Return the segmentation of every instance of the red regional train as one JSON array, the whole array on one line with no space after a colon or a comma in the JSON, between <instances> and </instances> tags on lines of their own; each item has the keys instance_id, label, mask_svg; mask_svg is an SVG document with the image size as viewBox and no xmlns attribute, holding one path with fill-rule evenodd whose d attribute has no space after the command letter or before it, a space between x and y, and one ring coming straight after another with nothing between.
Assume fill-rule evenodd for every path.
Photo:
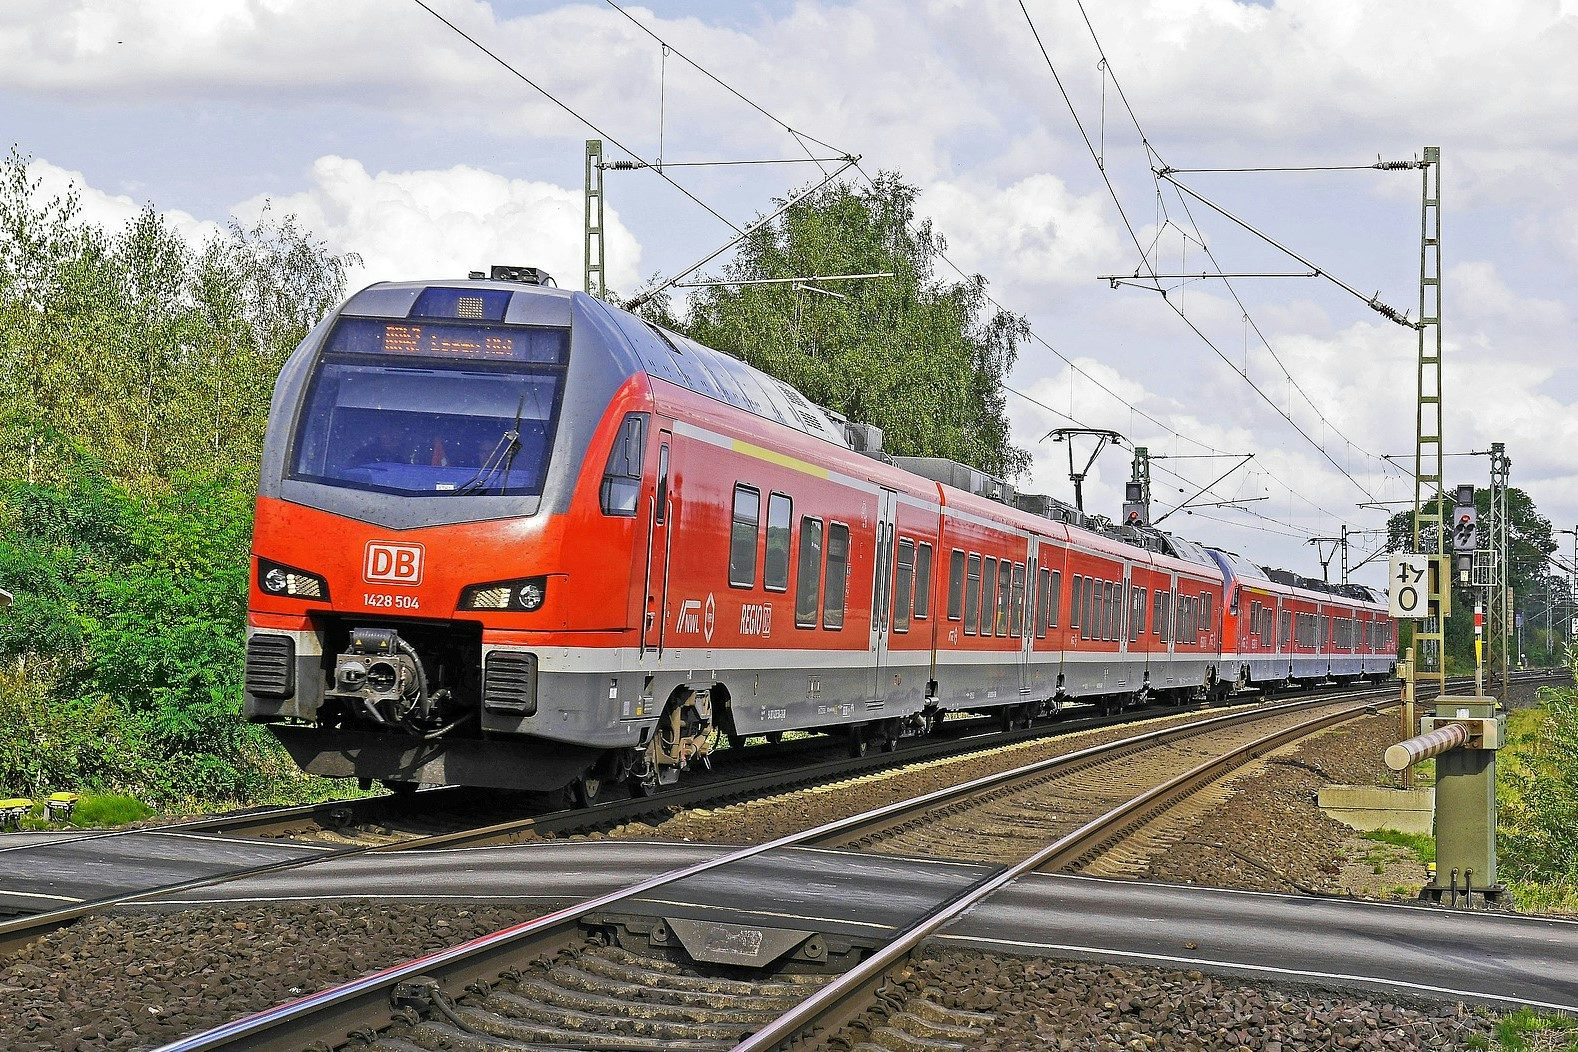
<instances>
[{"instance_id":1,"label":"red regional train","mask_svg":"<svg viewBox=\"0 0 1578 1052\"><path fill-rule=\"evenodd\" d=\"M645 793L707 758L716 741L802 729L846 735L855 751L930 731L948 711L998 713L1006 723L1026 722L1074 699L1112 708L1146 697L1225 696L1232 688L1392 673L1394 639L1384 606L1363 589L1329 589L1154 529L1090 527L1075 510L950 461L881 455L877 430L847 423L761 371L594 298L504 276L498 279L377 284L358 293L310 333L284 367L275 387L257 497L246 663L246 716L269 725L303 768L327 776L543 790L571 786L585 799L613 781Z\"/></svg>"}]
</instances>

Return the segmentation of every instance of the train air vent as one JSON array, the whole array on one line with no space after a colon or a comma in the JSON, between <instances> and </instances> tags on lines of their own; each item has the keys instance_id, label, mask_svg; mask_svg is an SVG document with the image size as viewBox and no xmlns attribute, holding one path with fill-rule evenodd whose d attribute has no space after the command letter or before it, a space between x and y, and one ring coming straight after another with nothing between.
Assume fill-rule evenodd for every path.
<instances>
[{"instance_id":1,"label":"train air vent","mask_svg":"<svg viewBox=\"0 0 1578 1052\"><path fill-rule=\"evenodd\" d=\"M487 657L484 673L483 705L486 711L525 716L534 715L537 709L536 686L537 661L534 654L509 651L495 651Z\"/></svg>"},{"instance_id":2,"label":"train air vent","mask_svg":"<svg viewBox=\"0 0 1578 1052\"><path fill-rule=\"evenodd\" d=\"M245 683L247 692L256 696L284 698L294 694L295 642L288 636L264 634L257 634L248 641L245 665Z\"/></svg>"}]
</instances>

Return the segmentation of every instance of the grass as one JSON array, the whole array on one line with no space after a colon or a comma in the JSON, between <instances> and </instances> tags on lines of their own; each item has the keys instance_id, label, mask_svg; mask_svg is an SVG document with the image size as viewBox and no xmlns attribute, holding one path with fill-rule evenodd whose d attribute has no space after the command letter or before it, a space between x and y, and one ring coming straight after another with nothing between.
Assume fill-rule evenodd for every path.
<instances>
[{"instance_id":1,"label":"grass","mask_svg":"<svg viewBox=\"0 0 1578 1052\"><path fill-rule=\"evenodd\" d=\"M1404 848L1414 853L1421 863L1428 864L1436 860L1436 845L1433 837L1427 834L1414 834L1388 829L1380 829L1362 833L1363 838L1375 842Z\"/></svg>"},{"instance_id":2,"label":"grass","mask_svg":"<svg viewBox=\"0 0 1578 1052\"><path fill-rule=\"evenodd\" d=\"M1505 1052L1578 1052L1578 1018L1542 1014L1524 1007L1505 1016L1496 1025L1495 1032L1498 1048Z\"/></svg>"},{"instance_id":3,"label":"grass","mask_svg":"<svg viewBox=\"0 0 1578 1052\"><path fill-rule=\"evenodd\" d=\"M154 814L153 809L138 799L123 795L104 795L82 794L68 824L46 820L43 802L35 802L32 812L22 820L22 829L41 831L56 830L68 827L81 828L107 828L126 824L144 819Z\"/></svg>"},{"instance_id":4,"label":"grass","mask_svg":"<svg viewBox=\"0 0 1578 1052\"><path fill-rule=\"evenodd\" d=\"M1557 884L1517 881L1507 881L1506 885L1518 912L1537 914L1558 914L1578 916L1578 884L1568 883Z\"/></svg>"}]
</instances>

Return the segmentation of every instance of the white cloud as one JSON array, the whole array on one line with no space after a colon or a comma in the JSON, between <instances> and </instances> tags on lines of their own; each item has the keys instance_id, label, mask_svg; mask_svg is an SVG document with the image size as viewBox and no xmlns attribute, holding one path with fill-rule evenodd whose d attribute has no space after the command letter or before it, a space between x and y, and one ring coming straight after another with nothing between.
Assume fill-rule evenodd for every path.
<instances>
[{"instance_id":1,"label":"white cloud","mask_svg":"<svg viewBox=\"0 0 1578 1052\"><path fill-rule=\"evenodd\" d=\"M949 239L950 257L968 272L985 272L1004 285L1001 291L1016 301L1043 296L1049 283L1091 285L1091 277L1103 266L1121 265L1122 251L1101 199L1095 195L1075 196L1054 174L1042 173L1026 177L1007 187L971 181L948 181L929 184L918 204L918 211L931 217Z\"/></svg>"},{"instance_id":2,"label":"white cloud","mask_svg":"<svg viewBox=\"0 0 1578 1052\"><path fill-rule=\"evenodd\" d=\"M359 161L328 155L313 163L308 189L267 199L277 213L294 214L336 251L358 253L364 262L352 275L352 284L381 280L403 280L462 275L495 263L541 266L553 274L563 288L581 288L583 272L583 192L543 182L512 179L465 165L443 170L369 173ZM611 206L605 213L607 280L612 289L628 292L635 288L640 270L640 246ZM260 213L266 199L259 197L238 204L235 212L244 219Z\"/></svg>"},{"instance_id":3,"label":"white cloud","mask_svg":"<svg viewBox=\"0 0 1578 1052\"><path fill-rule=\"evenodd\" d=\"M147 206L126 195L111 194L91 186L81 172L65 169L36 158L28 163L28 175L38 183L33 195L36 206L54 199L64 199L74 193L77 198L80 216L84 221L99 226L112 235L120 231ZM221 224L208 220L201 220L181 210L163 210L162 216L178 234L195 247L199 246L210 237L222 232Z\"/></svg>"}]
</instances>

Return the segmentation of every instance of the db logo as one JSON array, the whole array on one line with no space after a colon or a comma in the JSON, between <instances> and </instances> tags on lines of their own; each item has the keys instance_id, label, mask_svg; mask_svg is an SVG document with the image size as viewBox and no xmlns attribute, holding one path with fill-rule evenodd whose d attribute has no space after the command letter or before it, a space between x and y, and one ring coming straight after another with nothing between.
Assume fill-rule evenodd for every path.
<instances>
[{"instance_id":1,"label":"db logo","mask_svg":"<svg viewBox=\"0 0 1578 1052\"><path fill-rule=\"evenodd\" d=\"M364 564L364 580L370 583L377 583L415 586L421 583L423 568L423 546L419 544L399 544L373 541L366 544Z\"/></svg>"}]
</instances>

